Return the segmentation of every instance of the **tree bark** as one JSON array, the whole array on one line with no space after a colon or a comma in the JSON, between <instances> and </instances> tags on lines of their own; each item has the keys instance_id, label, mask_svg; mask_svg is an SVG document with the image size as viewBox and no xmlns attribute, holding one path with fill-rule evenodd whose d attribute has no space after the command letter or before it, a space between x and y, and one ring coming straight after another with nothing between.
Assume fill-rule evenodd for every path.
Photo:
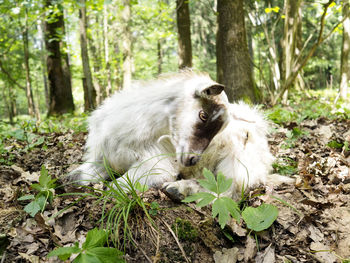
<instances>
[{"instance_id":1,"label":"tree bark","mask_svg":"<svg viewBox=\"0 0 350 263\"><path fill-rule=\"evenodd\" d=\"M157 54L158 60L157 58L158 70L158 74L159 76L162 72L162 65L163 55L161 47L161 39L158 39L157 44Z\"/></svg>"},{"instance_id":2,"label":"tree bark","mask_svg":"<svg viewBox=\"0 0 350 263\"><path fill-rule=\"evenodd\" d=\"M50 95L50 100L49 105L48 116L55 115L60 115L65 113L74 112L74 106L72 93L71 86L67 85L64 73L62 66L62 58L60 48L61 37L57 38L59 30L62 30L63 22L63 14L62 12L58 14L51 11L49 11L48 19L46 19L45 24L45 41L46 49L48 54L47 59L47 67ZM45 7L49 10L52 6L51 0L45 0Z\"/></svg>"},{"instance_id":3,"label":"tree bark","mask_svg":"<svg viewBox=\"0 0 350 263\"><path fill-rule=\"evenodd\" d=\"M86 88L84 88L84 92L87 92L87 96L83 96L88 100L85 104L84 111L89 111L94 109L96 105L96 92L94 87L93 84L90 66L89 59L88 51L87 36L87 27L86 8L86 4L85 0L81 0L81 7L79 11L80 25L80 39L81 53L84 77L83 78L83 86L86 85ZM84 84L84 80L85 78L85 82Z\"/></svg>"},{"instance_id":4,"label":"tree bark","mask_svg":"<svg viewBox=\"0 0 350 263\"><path fill-rule=\"evenodd\" d=\"M192 56L191 33L191 27L189 7L188 0L176 0L177 27L178 29L178 41L179 63L179 69L186 68L186 67L191 68L192 66Z\"/></svg>"},{"instance_id":5,"label":"tree bark","mask_svg":"<svg viewBox=\"0 0 350 263\"><path fill-rule=\"evenodd\" d=\"M26 7L25 10L25 22L24 29L22 35L23 41L24 61L25 68L26 84L26 94L28 106L28 114L32 116L33 116L37 115L35 109L34 101L33 96L32 86L30 74L29 58L28 31L28 11Z\"/></svg>"},{"instance_id":6,"label":"tree bark","mask_svg":"<svg viewBox=\"0 0 350 263\"><path fill-rule=\"evenodd\" d=\"M123 4L124 4L122 13L123 27L123 36L124 36L122 45L123 47L123 58L124 56L123 63L123 89L127 89L130 88L131 84L132 72L132 40L130 24L131 24L131 5L130 0L123 0Z\"/></svg>"},{"instance_id":7,"label":"tree bark","mask_svg":"<svg viewBox=\"0 0 350 263\"><path fill-rule=\"evenodd\" d=\"M39 24L38 22L38 29L40 36L39 44L40 50L41 63L42 73L43 82L44 86L45 99L45 103L47 110L49 107L49 103L50 99L48 83L47 78L47 73L46 60L47 60L44 48L45 43L44 42L44 29L43 31L41 20Z\"/></svg>"},{"instance_id":8,"label":"tree bark","mask_svg":"<svg viewBox=\"0 0 350 263\"><path fill-rule=\"evenodd\" d=\"M105 62L107 74L107 86L103 94L103 98L110 96L112 88L111 73L110 63L109 58L109 52L108 33L108 16L107 7L106 3L104 3L103 12L103 32L104 48Z\"/></svg>"},{"instance_id":9,"label":"tree bark","mask_svg":"<svg viewBox=\"0 0 350 263\"><path fill-rule=\"evenodd\" d=\"M282 69L282 81L285 82L289 78L292 73L293 69L295 66L295 56L297 40L298 26L298 11L300 7L301 0L285 0L285 4L284 8L285 14L284 25L283 46ZM288 93L287 89L284 94L284 100L286 103Z\"/></svg>"},{"instance_id":10,"label":"tree bark","mask_svg":"<svg viewBox=\"0 0 350 263\"><path fill-rule=\"evenodd\" d=\"M342 41L341 60L341 69L340 74L341 72L340 85L340 96L342 99L346 99L348 93L350 77L349 55L350 51L350 1L348 0L344 0L342 10L343 8L343 17L347 17L343 23L343 37Z\"/></svg>"},{"instance_id":11,"label":"tree bark","mask_svg":"<svg viewBox=\"0 0 350 263\"><path fill-rule=\"evenodd\" d=\"M217 48L217 76L218 82L223 84L226 86L225 90L230 102L231 102L241 99L247 99L253 102L257 102L257 93L255 89L255 84L253 78L253 72L251 60L249 53L245 28L243 0L218 0L218 27L216 44Z\"/></svg>"}]
</instances>

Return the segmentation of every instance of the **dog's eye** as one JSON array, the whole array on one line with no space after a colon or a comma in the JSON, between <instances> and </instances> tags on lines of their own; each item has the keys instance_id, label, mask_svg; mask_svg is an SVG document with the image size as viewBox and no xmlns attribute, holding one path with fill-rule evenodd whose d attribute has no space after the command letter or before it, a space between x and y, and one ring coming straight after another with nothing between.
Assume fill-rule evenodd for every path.
<instances>
[{"instance_id":1,"label":"dog's eye","mask_svg":"<svg viewBox=\"0 0 350 263\"><path fill-rule=\"evenodd\" d=\"M209 116L208 115L207 113L202 110L200 111L199 112L199 118L204 122L206 122L207 121Z\"/></svg>"}]
</instances>

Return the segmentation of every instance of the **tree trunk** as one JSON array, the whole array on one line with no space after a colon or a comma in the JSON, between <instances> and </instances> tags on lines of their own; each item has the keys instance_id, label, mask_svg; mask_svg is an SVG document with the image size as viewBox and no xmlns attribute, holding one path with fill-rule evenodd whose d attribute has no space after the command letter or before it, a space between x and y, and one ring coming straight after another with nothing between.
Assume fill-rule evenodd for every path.
<instances>
[{"instance_id":1,"label":"tree trunk","mask_svg":"<svg viewBox=\"0 0 350 263\"><path fill-rule=\"evenodd\" d=\"M62 27L63 36L67 36L65 41L62 37L60 44L61 55L62 61L62 67L64 75L64 79L67 87L71 90L72 90L72 81L70 67L70 59L69 46L68 41L69 43L69 37L68 39L69 34L68 27L66 28L64 20L64 17L66 17L66 12L67 11L63 10L63 14Z\"/></svg>"},{"instance_id":2,"label":"tree trunk","mask_svg":"<svg viewBox=\"0 0 350 263\"><path fill-rule=\"evenodd\" d=\"M108 16L107 7L106 3L104 3L103 12L103 30L104 50L105 60L107 75L107 88L105 89L103 94L103 98L110 96L112 88L111 73L110 63L109 58L109 53L108 34Z\"/></svg>"},{"instance_id":3,"label":"tree trunk","mask_svg":"<svg viewBox=\"0 0 350 263\"><path fill-rule=\"evenodd\" d=\"M32 116L33 116L37 115L35 109L34 101L33 96L32 85L30 76L29 57L28 36L28 11L26 7L25 10L25 22L24 29L22 35L23 41L24 61L25 68L26 84L26 94L28 105L28 114Z\"/></svg>"},{"instance_id":4,"label":"tree trunk","mask_svg":"<svg viewBox=\"0 0 350 263\"><path fill-rule=\"evenodd\" d=\"M350 1L348 0L344 0L343 3L343 17L347 17L343 23L343 37L342 41L341 60L341 69L340 90L340 94L341 98L346 99L349 87L348 82L349 84L350 78L349 53L350 53Z\"/></svg>"},{"instance_id":5,"label":"tree trunk","mask_svg":"<svg viewBox=\"0 0 350 263\"><path fill-rule=\"evenodd\" d=\"M163 56L161 46L161 39L158 39L157 44L157 53L158 57L157 61L158 67L158 74L159 76L162 72L162 58Z\"/></svg>"},{"instance_id":6,"label":"tree trunk","mask_svg":"<svg viewBox=\"0 0 350 263\"><path fill-rule=\"evenodd\" d=\"M46 56L44 48L45 43L44 42L44 31L42 27L42 23L38 23L38 29L40 36L39 44L40 50L41 61L42 75L44 87L45 99L45 104L47 109L49 109L49 102L50 100L49 89L47 81L47 68L45 64L47 59Z\"/></svg>"},{"instance_id":7,"label":"tree trunk","mask_svg":"<svg viewBox=\"0 0 350 263\"><path fill-rule=\"evenodd\" d=\"M74 112L74 106L72 93L71 86L67 85L62 65L60 46L61 39L57 39L58 32L62 30L63 22L63 14L49 11L48 19L46 19L45 24L45 41L46 49L48 54L47 59L47 70L48 74L50 99L49 105L48 116L55 115L59 115L70 112ZM52 8L51 0L45 0L45 7L49 10Z\"/></svg>"},{"instance_id":8,"label":"tree trunk","mask_svg":"<svg viewBox=\"0 0 350 263\"><path fill-rule=\"evenodd\" d=\"M191 33L191 27L188 0L176 0L177 27L178 29L178 41L179 63L179 67L180 69L188 67L192 67L192 56Z\"/></svg>"},{"instance_id":9,"label":"tree trunk","mask_svg":"<svg viewBox=\"0 0 350 263\"><path fill-rule=\"evenodd\" d=\"M85 91L87 92L87 96L83 96L88 100L85 104L85 111L89 111L94 109L96 105L96 93L95 89L93 85L91 72L88 53L87 36L87 27L86 8L86 4L85 0L81 0L81 7L79 11L80 27L80 39L81 53L83 69L83 87L84 85L84 78L85 80L86 89L84 89L84 93Z\"/></svg>"},{"instance_id":10,"label":"tree trunk","mask_svg":"<svg viewBox=\"0 0 350 263\"><path fill-rule=\"evenodd\" d=\"M285 14L284 25L283 46L282 69L282 81L285 83L287 79L291 76L293 69L296 65L295 64L295 54L297 41L298 23L298 11L300 7L301 0L285 0L285 4L284 8ZM286 90L284 94L284 100L286 103L288 91Z\"/></svg>"},{"instance_id":11,"label":"tree trunk","mask_svg":"<svg viewBox=\"0 0 350 263\"><path fill-rule=\"evenodd\" d=\"M217 48L217 76L218 82L223 84L226 86L225 90L230 102L231 102L241 99L247 99L253 102L257 102L257 95L253 78L253 72L251 60L249 53L245 28L244 15L243 0L218 0L218 15Z\"/></svg>"},{"instance_id":12,"label":"tree trunk","mask_svg":"<svg viewBox=\"0 0 350 263\"><path fill-rule=\"evenodd\" d=\"M123 89L127 89L130 88L131 84L132 72L132 39L130 26L131 20L131 5L130 0L123 0L123 4L124 4L122 13L123 27L123 35L124 37L122 45L123 47L123 58L124 56L123 63Z\"/></svg>"}]
</instances>

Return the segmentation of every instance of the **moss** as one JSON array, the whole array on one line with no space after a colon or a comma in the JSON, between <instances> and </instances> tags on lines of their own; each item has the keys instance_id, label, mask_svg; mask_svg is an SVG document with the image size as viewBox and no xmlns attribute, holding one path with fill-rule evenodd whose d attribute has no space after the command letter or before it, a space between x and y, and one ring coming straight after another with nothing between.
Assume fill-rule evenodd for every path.
<instances>
[{"instance_id":1,"label":"moss","mask_svg":"<svg viewBox=\"0 0 350 263\"><path fill-rule=\"evenodd\" d=\"M181 241L188 240L193 241L197 239L198 235L198 233L197 229L192 226L190 221L182 219L178 217L177 217L174 224L172 224L172 229Z\"/></svg>"}]
</instances>

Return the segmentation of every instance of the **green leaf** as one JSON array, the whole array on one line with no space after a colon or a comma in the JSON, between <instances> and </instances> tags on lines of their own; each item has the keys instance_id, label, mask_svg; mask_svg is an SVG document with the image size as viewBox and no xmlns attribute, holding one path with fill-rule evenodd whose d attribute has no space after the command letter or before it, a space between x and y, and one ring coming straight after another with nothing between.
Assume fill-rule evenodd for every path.
<instances>
[{"instance_id":1,"label":"green leaf","mask_svg":"<svg viewBox=\"0 0 350 263\"><path fill-rule=\"evenodd\" d=\"M256 208L250 207L246 207L242 213L242 216L247 225L248 228L257 232L261 231L270 227L275 220L277 219L278 215L278 210L274 205L268 204L262 204L262 205Z\"/></svg>"},{"instance_id":2,"label":"green leaf","mask_svg":"<svg viewBox=\"0 0 350 263\"><path fill-rule=\"evenodd\" d=\"M198 192L200 193L196 193L187 197L183 200L181 201L184 202L193 202L200 199L208 199L212 198L212 199L209 203L215 198L215 196L209 193L203 192Z\"/></svg>"},{"instance_id":3,"label":"green leaf","mask_svg":"<svg viewBox=\"0 0 350 263\"><path fill-rule=\"evenodd\" d=\"M142 192L142 193L147 191L147 190L150 188L146 185L141 184L138 180L134 185L134 188L140 192Z\"/></svg>"},{"instance_id":4,"label":"green leaf","mask_svg":"<svg viewBox=\"0 0 350 263\"><path fill-rule=\"evenodd\" d=\"M96 256L88 253L80 253L73 261L73 263L107 263L102 261Z\"/></svg>"},{"instance_id":5,"label":"green leaf","mask_svg":"<svg viewBox=\"0 0 350 263\"><path fill-rule=\"evenodd\" d=\"M203 170L203 176L207 179L210 184L216 185L216 180L214 174L209 170L205 168Z\"/></svg>"},{"instance_id":6,"label":"green leaf","mask_svg":"<svg viewBox=\"0 0 350 263\"><path fill-rule=\"evenodd\" d=\"M42 164L41 170L41 174L39 178L39 182L41 186L45 186L46 187L50 181L51 180L51 176L48 175L48 172L45 166L43 165Z\"/></svg>"},{"instance_id":7,"label":"green leaf","mask_svg":"<svg viewBox=\"0 0 350 263\"><path fill-rule=\"evenodd\" d=\"M41 209L39 204L36 199L35 201L33 201L28 204L24 207L24 211L28 213L30 216L34 217L38 211L39 212Z\"/></svg>"},{"instance_id":8,"label":"green leaf","mask_svg":"<svg viewBox=\"0 0 350 263\"><path fill-rule=\"evenodd\" d=\"M43 191L44 189L41 185L34 183L36 184L32 184L31 187L33 189L38 191L39 192Z\"/></svg>"},{"instance_id":9,"label":"green leaf","mask_svg":"<svg viewBox=\"0 0 350 263\"><path fill-rule=\"evenodd\" d=\"M123 253L115 248L105 247L98 247L90 249L87 252L87 254L93 255L95 256L103 262L109 262L113 263L126 262L122 258Z\"/></svg>"},{"instance_id":10,"label":"green leaf","mask_svg":"<svg viewBox=\"0 0 350 263\"><path fill-rule=\"evenodd\" d=\"M218 193L219 194L226 192L231 186L233 181L233 179L232 178L226 179L224 175L220 172L218 172L217 177Z\"/></svg>"},{"instance_id":11,"label":"green leaf","mask_svg":"<svg viewBox=\"0 0 350 263\"><path fill-rule=\"evenodd\" d=\"M79 248L78 243L75 243L75 245L71 247L61 247L57 248L49 253L47 256L49 257L58 256L62 261L66 260L73 254L75 254L80 253L81 249Z\"/></svg>"},{"instance_id":12,"label":"green leaf","mask_svg":"<svg viewBox=\"0 0 350 263\"><path fill-rule=\"evenodd\" d=\"M212 207L212 215L214 219L218 214L218 220L221 228L223 229L227 223L230 217L229 214L229 212L225 204L225 201L221 198L219 198L215 200Z\"/></svg>"},{"instance_id":13,"label":"green leaf","mask_svg":"<svg viewBox=\"0 0 350 263\"><path fill-rule=\"evenodd\" d=\"M240 222L240 210L237 203L235 201L228 197L223 197L219 198L222 199L226 208L234 219L238 222Z\"/></svg>"},{"instance_id":14,"label":"green leaf","mask_svg":"<svg viewBox=\"0 0 350 263\"><path fill-rule=\"evenodd\" d=\"M45 196L41 194L42 195L37 195L36 198L35 202L37 202L39 206L41 211L44 211L46 204L47 201Z\"/></svg>"},{"instance_id":15,"label":"green leaf","mask_svg":"<svg viewBox=\"0 0 350 263\"><path fill-rule=\"evenodd\" d=\"M34 195L26 195L24 196L23 196L17 199L19 201L30 200L35 198Z\"/></svg>"},{"instance_id":16,"label":"green leaf","mask_svg":"<svg viewBox=\"0 0 350 263\"><path fill-rule=\"evenodd\" d=\"M207 205L211 203L216 197L213 195L209 193L201 192L203 193L200 193L202 200L198 202L196 206L198 207L202 207Z\"/></svg>"},{"instance_id":17,"label":"green leaf","mask_svg":"<svg viewBox=\"0 0 350 263\"><path fill-rule=\"evenodd\" d=\"M209 191L217 193L217 183L214 174L210 171L208 169L204 168L203 171L203 176L208 180L203 180L199 179L198 181L200 185L206 189L210 190Z\"/></svg>"},{"instance_id":18,"label":"green leaf","mask_svg":"<svg viewBox=\"0 0 350 263\"><path fill-rule=\"evenodd\" d=\"M83 244L82 247L85 251L85 249L90 249L96 247L103 247L107 240L107 234L105 230L101 229L94 228L87 233L86 240Z\"/></svg>"}]
</instances>

